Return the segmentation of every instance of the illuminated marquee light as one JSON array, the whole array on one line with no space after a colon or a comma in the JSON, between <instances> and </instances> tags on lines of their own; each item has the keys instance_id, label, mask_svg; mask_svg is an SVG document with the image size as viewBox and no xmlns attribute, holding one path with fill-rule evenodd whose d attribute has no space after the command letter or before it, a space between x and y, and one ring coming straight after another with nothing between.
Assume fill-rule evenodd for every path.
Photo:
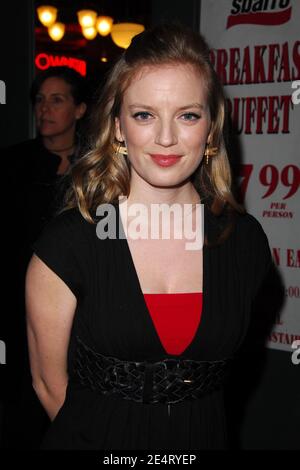
<instances>
[{"instance_id":1,"label":"illuminated marquee light","mask_svg":"<svg viewBox=\"0 0 300 470\"><path fill-rule=\"evenodd\" d=\"M86 76L86 61L70 57L60 56L55 56L45 53L41 53L36 56L35 60L35 64L37 68L41 70L45 70L50 67L61 66L66 66L75 70L83 76Z\"/></svg>"}]
</instances>

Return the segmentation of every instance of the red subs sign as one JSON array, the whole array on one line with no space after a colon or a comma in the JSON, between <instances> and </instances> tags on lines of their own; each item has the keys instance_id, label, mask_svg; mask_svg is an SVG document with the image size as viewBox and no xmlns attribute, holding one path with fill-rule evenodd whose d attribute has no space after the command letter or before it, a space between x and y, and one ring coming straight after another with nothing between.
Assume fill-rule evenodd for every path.
<instances>
[{"instance_id":1,"label":"red subs sign","mask_svg":"<svg viewBox=\"0 0 300 470\"><path fill-rule=\"evenodd\" d=\"M290 5L290 0L233 0L232 4L232 8L227 20L227 29L233 26L243 24L253 24L270 26L279 25L286 23L290 20L291 16L292 8Z\"/></svg>"}]
</instances>

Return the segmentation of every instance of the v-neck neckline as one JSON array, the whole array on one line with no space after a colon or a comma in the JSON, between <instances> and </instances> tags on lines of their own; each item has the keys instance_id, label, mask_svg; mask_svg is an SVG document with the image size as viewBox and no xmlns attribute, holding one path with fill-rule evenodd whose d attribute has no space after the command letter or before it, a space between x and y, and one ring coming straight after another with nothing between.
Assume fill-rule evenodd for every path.
<instances>
[{"instance_id":1,"label":"v-neck neckline","mask_svg":"<svg viewBox=\"0 0 300 470\"><path fill-rule=\"evenodd\" d=\"M153 332L157 343L159 346L163 355L170 358L182 358L190 353L203 326L203 323L207 309L206 275L207 271L206 267L207 265L207 248L205 244L203 244L202 262L202 308L200 320L191 341L183 351L178 355L169 354L165 349L161 341L153 320L148 308L136 269L124 228L119 205L119 200L116 204L119 235L121 232L124 243L130 262L130 268L135 279L134 285L135 285L140 304L144 313L145 321ZM206 213L206 208L204 205L204 235L205 233L205 224L207 220Z\"/></svg>"}]
</instances>

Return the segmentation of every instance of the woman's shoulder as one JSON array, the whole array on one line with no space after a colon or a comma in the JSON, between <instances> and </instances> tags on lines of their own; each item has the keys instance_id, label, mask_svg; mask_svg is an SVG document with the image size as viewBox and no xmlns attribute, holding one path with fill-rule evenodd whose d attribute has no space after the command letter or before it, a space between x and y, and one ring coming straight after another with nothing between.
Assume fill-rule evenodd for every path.
<instances>
[{"instance_id":1,"label":"woman's shoulder","mask_svg":"<svg viewBox=\"0 0 300 470\"><path fill-rule=\"evenodd\" d=\"M263 258L270 258L270 250L269 241L265 231L262 225L256 217L246 211L244 214L239 214L236 220L236 224L235 237L234 242L237 248L239 253L245 255L247 259L252 258L256 258L257 256Z\"/></svg>"},{"instance_id":2,"label":"woman's shoulder","mask_svg":"<svg viewBox=\"0 0 300 470\"><path fill-rule=\"evenodd\" d=\"M205 223L207 223L207 228L206 232L208 233L210 242L211 241L217 240L221 242L234 238L236 243L241 242L242 245L245 240L266 237L262 224L251 214L247 211L241 212L231 208L226 209L220 215L216 216L211 213L211 211L205 211Z\"/></svg>"},{"instance_id":3,"label":"woman's shoulder","mask_svg":"<svg viewBox=\"0 0 300 470\"><path fill-rule=\"evenodd\" d=\"M81 292L88 277L87 271L90 265L89 247L90 247L89 239L86 228L88 223L77 209L68 209L55 216L45 227L41 235L33 245L33 252L55 273L60 277L76 296Z\"/></svg>"},{"instance_id":4,"label":"woman's shoulder","mask_svg":"<svg viewBox=\"0 0 300 470\"><path fill-rule=\"evenodd\" d=\"M65 209L58 213L52 218L47 227L51 226L58 229L62 227L69 227L70 229L74 228L83 227L87 227L91 225L83 216L78 208L71 208L69 209Z\"/></svg>"},{"instance_id":5,"label":"woman's shoulder","mask_svg":"<svg viewBox=\"0 0 300 470\"><path fill-rule=\"evenodd\" d=\"M266 236L265 232L262 225L255 216L254 216L248 212L243 212L245 213L241 213L237 214L236 219L236 227L238 234L246 236L257 237Z\"/></svg>"},{"instance_id":6,"label":"woman's shoulder","mask_svg":"<svg viewBox=\"0 0 300 470\"><path fill-rule=\"evenodd\" d=\"M238 216L236 227L236 236L234 240L235 249L238 256L238 261L241 267L241 274L246 280L248 286L251 292L252 298L254 298L267 275L272 265L272 254L267 236L262 225L255 216L247 212Z\"/></svg>"},{"instance_id":7,"label":"woman's shoulder","mask_svg":"<svg viewBox=\"0 0 300 470\"><path fill-rule=\"evenodd\" d=\"M93 230L95 230L94 225L88 222L77 208L70 208L62 211L54 216L45 226L37 242L53 240L53 243L60 241L60 243L64 241L69 245L77 246L82 245L87 241L89 234Z\"/></svg>"}]
</instances>

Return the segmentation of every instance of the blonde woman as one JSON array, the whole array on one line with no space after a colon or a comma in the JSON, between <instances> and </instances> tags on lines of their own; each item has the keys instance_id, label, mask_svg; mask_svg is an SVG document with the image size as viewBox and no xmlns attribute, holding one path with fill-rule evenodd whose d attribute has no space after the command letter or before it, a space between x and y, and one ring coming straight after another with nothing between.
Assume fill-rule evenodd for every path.
<instances>
[{"instance_id":1,"label":"blonde woman","mask_svg":"<svg viewBox=\"0 0 300 470\"><path fill-rule=\"evenodd\" d=\"M162 25L138 35L113 68L100 97L95 115L94 147L72 170L73 185L68 194L65 210L47 227L35 246L35 253L28 267L26 286L30 356L34 389L52 422L43 444L45 449L225 449L227 445L223 390L231 359L238 351L249 325L252 302L270 265L270 251L265 233L255 218L245 212L236 202L231 192L230 168L223 139L224 100L221 88L210 62L207 45L201 36L175 25ZM163 236L162 218L156 219L158 207L166 217L169 207L175 208L170 217L168 237ZM203 233L204 243L190 247L192 233ZM189 231L181 230L188 223Z\"/></svg>"}]
</instances>

